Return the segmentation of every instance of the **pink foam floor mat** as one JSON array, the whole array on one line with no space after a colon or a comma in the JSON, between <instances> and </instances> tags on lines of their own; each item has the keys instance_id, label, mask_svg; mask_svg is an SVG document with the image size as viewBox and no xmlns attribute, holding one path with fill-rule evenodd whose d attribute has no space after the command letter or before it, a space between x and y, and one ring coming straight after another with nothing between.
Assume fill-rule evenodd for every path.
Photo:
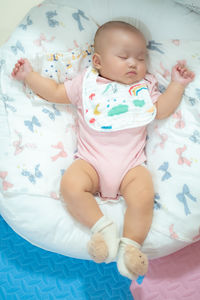
<instances>
[{"instance_id":1,"label":"pink foam floor mat","mask_svg":"<svg viewBox=\"0 0 200 300\"><path fill-rule=\"evenodd\" d=\"M200 241L188 246L181 250L175 253L168 256L150 261L148 273L144 277L140 277L137 281L133 281L130 288L133 296L135 300L200 300Z\"/></svg>"}]
</instances>

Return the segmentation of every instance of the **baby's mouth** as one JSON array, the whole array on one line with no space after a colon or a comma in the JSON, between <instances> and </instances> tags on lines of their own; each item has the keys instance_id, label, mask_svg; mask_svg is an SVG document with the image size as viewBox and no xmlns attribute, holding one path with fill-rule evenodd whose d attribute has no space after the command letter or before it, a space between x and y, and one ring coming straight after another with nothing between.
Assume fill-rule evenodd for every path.
<instances>
[{"instance_id":1,"label":"baby's mouth","mask_svg":"<svg viewBox=\"0 0 200 300\"><path fill-rule=\"evenodd\" d=\"M136 71L132 70L132 71L127 72L127 75L131 75L132 76L137 74Z\"/></svg>"}]
</instances>

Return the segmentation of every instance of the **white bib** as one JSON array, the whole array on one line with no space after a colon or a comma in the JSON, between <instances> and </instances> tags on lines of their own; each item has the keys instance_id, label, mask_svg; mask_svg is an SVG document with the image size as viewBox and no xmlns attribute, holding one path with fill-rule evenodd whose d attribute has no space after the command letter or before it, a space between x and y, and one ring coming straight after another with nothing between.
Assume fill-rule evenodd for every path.
<instances>
[{"instance_id":1,"label":"white bib","mask_svg":"<svg viewBox=\"0 0 200 300\"><path fill-rule=\"evenodd\" d=\"M97 131L106 132L111 132L131 128L144 126L151 122L156 117L156 108L153 104L146 84L144 80L138 82L131 85L127 85L116 82L102 83L97 82L98 73L95 68L89 67L84 77L83 84L83 101L84 117L89 127Z\"/></svg>"}]
</instances>

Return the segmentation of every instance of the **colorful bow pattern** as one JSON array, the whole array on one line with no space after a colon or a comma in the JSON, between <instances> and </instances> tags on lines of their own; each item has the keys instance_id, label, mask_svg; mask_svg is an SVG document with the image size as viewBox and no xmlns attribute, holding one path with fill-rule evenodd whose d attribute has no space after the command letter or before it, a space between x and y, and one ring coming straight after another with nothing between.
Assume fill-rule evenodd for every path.
<instances>
[{"instance_id":1,"label":"colorful bow pattern","mask_svg":"<svg viewBox=\"0 0 200 300\"><path fill-rule=\"evenodd\" d=\"M182 114L181 111L177 111L177 112L173 114L173 118L175 119L179 119L178 120L175 125L176 128L181 129L185 127L185 123L182 118Z\"/></svg>"},{"instance_id":2,"label":"colorful bow pattern","mask_svg":"<svg viewBox=\"0 0 200 300\"><path fill-rule=\"evenodd\" d=\"M0 172L0 177L2 181L2 185L3 191L7 191L8 189L13 187L13 184L12 184L4 179L7 177L8 173L9 172L3 171Z\"/></svg>"},{"instance_id":3,"label":"colorful bow pattern","mask_svg":"<svg viewBox=\"0 0 200 300\"><path fill-rule=\"evenodd\" d=\"M19 27L26 31L28 26L32 25L33 23L31 19L30 20L30 16L28 16L26 20L26 24L20 24Z\"/></svg>"},{"instance_id":4,"label":"colorful bow pattern","mask_svg":"<svg viewBox=\"0 0 200 300\"><path fill-rule=\"evenodd\" d=\"M14 99L10 97L5 94L0 94L0 96L2 99L4 103L6 109L8 109L13 112L16 112L17 111L15 107L14 106L10 104L10 102L14 102L15 101Z\"/></svg>"},{"instance_id":5,"label":"colorful bow pattern","mask_svg":"<svg viewBox=\"0 0 200 300\"><path fill-rule=\"evenodd\" d=\"M48 115L51 120L55 120L56 116L60 116L61 114L59 110L58 111L55 105L56 104L53 104L52 107L54 111L53 112L46 108L43 109L42 112Z\"/></svg>"},{"instance_id":6,"label":"colorful bow pattern","mask_svg":"<svg viewBox=\"0 0 200 300\"><path fill-rule=\"evenodd\" d=\"M44 44L44 42L48 43L53 41L55 38L53 35L49 40L48 40L43 33L41 33L39 39L33 41L35 42L33 42L36 46L41 47L46 53L46 50L43 44Z\"/></svg>"},{"instance_id":7,"label":"colorful bow pattern","mask_svg":"<svg viewBox=\"0 0 200 300\"><path fill-rule=\"evenodd\" d=\"M199 144L200 144L200 132L197 130L195 130L191 136L188 138L193 142Z\"/></svg>"},{"instance_id":8,"label":"colorful bow pattern","mask_svg":"<svg viewBox=\"0 0 200 300\"><path fill-rule=\"evenodd\" d=\"M34 126L41 127L41 125L39 121L36 116L33 116L32 119L32 121L26 120L24 122L25 126L29 128L28 129L32 132L34 132Z\"/></svg>"},{"instance_id":9,"label":"colorful bow pattern","mask_svg":"<svg viewBox=\"0 0 200 300\"><path fill-rule=\"evenodd\" d=\"M16 131L15 131L18 136L18 140L14 141L13 144L13 145L15 149L14 155L17 155L21 153L25 148L30 148L35 149L38 147L34 144L29 144L29 143L22 145L22 134Z\"/></svg>"},{"instance_id":10,"label":"colorful bow pattern","mask_svg":"<svg viewBox=\"0 0 200 300\"><path fill-rule=\"evenodd\" d=\"M34 173L32 173L28 171L23 169L21 173L23 176L27 177L30 182L34 184L36 183L36 179L38 178L38 179L43 177L43 176L40 170L39 171L40 164L37 164L35 167Z\"/></svg>"},{"instance_id":11,"label":"colorful bow pattern","mask_svg":"<svg viewBox=\"0 0 200 300\"><path fill-rule=\"evenodd\" d=\"M158 201L160 200L160 195L157 193L155 193L154 198L154 209L156 210L161 209L161 205Z\"/></svg>"},{"instance_id":12,"label":"colorful bow pattern","mask_svg":"<svg viewBox=\"0 0 200 300\"><path fill-rule=\"evenodd\" d=\"M185 144L183 148L178 148L177 147L176 152L179 156L178 160L178 164L181 165L186 164L187 166L191 166L191 164L192 162L185 157L183 157L182 153L187 150L187 146L186 148Z\"/></svg>"},{"instance_id":13,"label":"colorful bow pattern","mask_svg":"<svg viewBox=\"0 0 200 300\"><path fill-rule=\"evenodd\" d=\"M85 19L85 20L89 20L89 18L85 16L84 12L83 11L79 9L77 13L73 13L72 16L77 22L78 23L78 27L80 31L84 30L84 26L83 28L81 21L81 17Z\"/></svg>"},{"instance_id":14,"label":"colorful bow pattern","mask_svg":"<svg viewBox=\"0 0 200 300\"><path fill-rule=\"evenodd\" d=\"M63 142L58 142L58 144L54 146L53 144L52 147L52 148L59 149L60 149L60 152L56 155L52 157L51 156L52 161L56 161L59 157L64 158L62 157L67 157L67 153L64 151L64 147L62 143Z\"/></svg>"},{"instance_id":15,"label":"colorful bow pattern","mask_svg":"<svg viewBox=\"0 0 200 300\"><path fill-rule=\"evenodd\" d=\"M57 12L55 11L48 11L50 12L46 12L46 16L48 21L49 26L51 27L55 27L59 25L59 22L57 20L53 19L56 15L57 17Z\"/></svg>"},{"instance_id":16,"label":"colorful bow pattern","mask_svg":"<svg viewBox=\"0 0 200 300\"><path fill-rule=\"evenodd\" d=\"M156 51L162 54L164 54L164 53L160 48L161 45L162 47L162 43L154 42L156 41L153 40L149 41L149 42L147 46L147 49L154 51Z\"/></svg>"},{"instance_id":17,"label":"colorful bow pattern","mask_svg":"<svg viewBox=\"0 0 200 300\"><path fill-rule=\"evenodd\" d=\"M18 40L16 43L16 45L11 46L11 49L14 54L17 55L18 51L18 50L24 53L25 53L24 47L23 47L22 43Z\"/></svg>"},{"instance_id":18,"label":"colorful bow pattern","mask_svg":"<svg viewBox=\"0 0 200 300\"><path fill-rule=\"evenodd\" d=\"M164 149L166 141L167 141L168 137L169 136L165 133L160 133L158 129L158 126L155 126L155 131L159 137L161 141L159 143L155 144L154 148L152 152L155 153L156 149L159 147L162 149Z\"/></svg>"},{"instance_id":19,"label":"colorful bow pattern","mask_svg":"<svg viewBox=\"0 0 200 300\"><path fill-rule=\"evenodd\" d=\"M168 172L169 164L168 162L164 162L158 169L159 170L164 172L164 173L161 179L163 181L167 180L171 177L173 176L169 173L171 172Z\"/></svg>"},{"instance_id":20,"label":"colorful bow pattern","mask_svg":"<svg viewBox=\"0 0 200 300\"><path fill-rule=\"evenodd\" d=\"M187 184L184 184L183 186L182 193L177 194L176 196L180 202L184 205L184 209L186 216L190 214L191 214L191 212L188 205L187 200L188 199L193 200L191 201L196 202L197 200L190 192L189 188Z\"/></svg>"}]
</instances>

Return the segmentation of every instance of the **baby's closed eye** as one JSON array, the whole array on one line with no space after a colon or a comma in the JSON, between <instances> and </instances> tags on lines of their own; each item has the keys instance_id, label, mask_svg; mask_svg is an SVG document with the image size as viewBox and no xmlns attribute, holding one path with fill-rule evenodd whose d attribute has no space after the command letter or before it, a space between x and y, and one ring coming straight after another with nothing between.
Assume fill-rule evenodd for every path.
<instances>
[{"instance_id":1,"label":"baby's closed eye","mask_svg":"<svg viewBox=\"0 0 200 300\"><path fill-rule=\"evenodd\" d=\"M128 57L128 55L124 54L119 54L118 57L122 59L127 59Z\"/></svg>"}]
</instances>

